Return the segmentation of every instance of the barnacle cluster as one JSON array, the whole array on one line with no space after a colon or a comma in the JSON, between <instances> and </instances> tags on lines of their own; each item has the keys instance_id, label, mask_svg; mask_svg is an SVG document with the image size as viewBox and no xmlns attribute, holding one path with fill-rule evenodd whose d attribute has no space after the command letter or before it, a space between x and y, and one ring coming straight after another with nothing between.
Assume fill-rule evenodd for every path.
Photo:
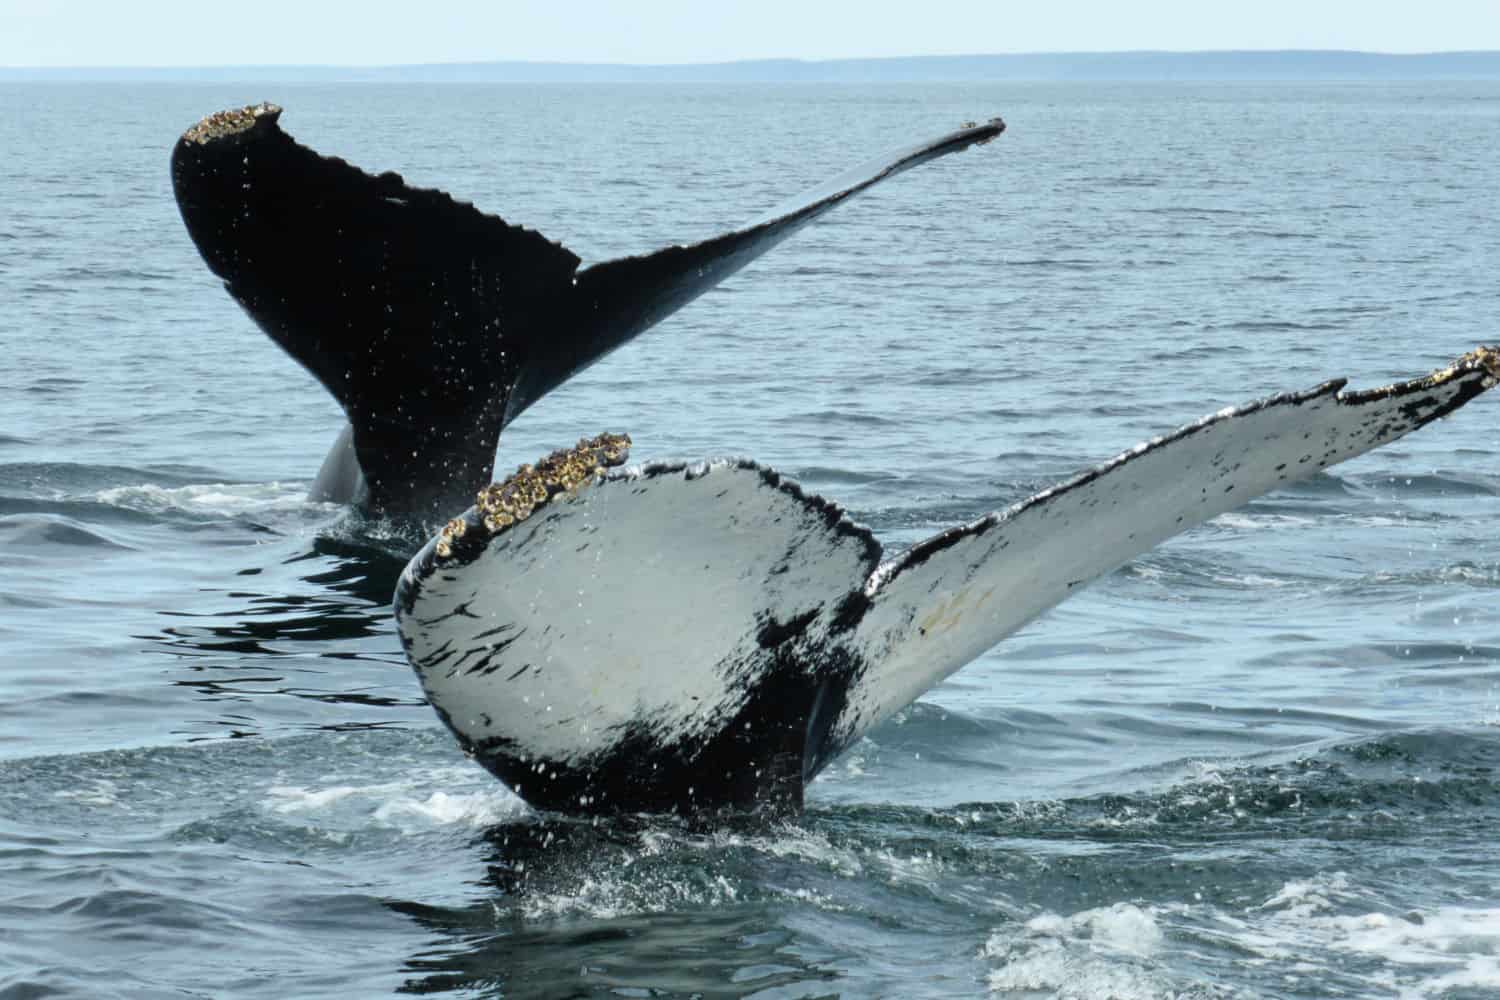
<instances>
[{"instance_id":1,"label":"barnacle cluster","mask_svg":"<svg viewBox=\"0 0 1500 1000\"><path fill-rule=\"evenodd\" d=\"M277 105L264 103L216 112L202 119L183 134L183 141L205 145L214 140L243 132L249 129L262 117L270 116L274 120L283 110Z\"/></svg>"},{"instance_id":2,"label":"barnacle cluster","mask_svg":"<svg viewBox=\"0 0 1500 1000\"><path fill-rule=\"evenodd\" d=\"M1367 390L1340 393L1340 398L1361 401L1387 398L1435 389L1455 379L1476 371L1481 373L1480 385L1482 390L1490 388L1500 382L1500 347L1490 346L1480 346L1456 359L1446 367L1419 378ZM1425 418L1414 425L1425 423Z\"/></svg>"},{"instance_id":3,"label":"barnacle cluster","mask_svg":"<svg viewBox=\"0 0 1500 1000\"><path fill-rule=\"evenodd\" d=\"M537 508L559 493L573 491L601 475L606 468L620 465L627 459L631 442L628 435L604 433L592 438L580 440L574 447L556 451L532 465L522 465L508 478L487 487L477 495L476 514L486 530L492 535L529 517ZM461 516L451 521L442 529L436 547L436 555L447 558L451 554L453 546L471 527L467 519Z\"/></svg>"},{"instance_id":4,"label":"barnacle cluster","mask_svg":"<svg viewBox=\"0 0 1500 1000\"><path fill-rule=\"evenodd\" d=\"M1467 354L1456 363L1471 361L1475 366L1483 368L1491 379L1500 380L1500 348L1487 346L1481 346Z\"/></svg>"},{"instance_id":5,"label":"barnacle cluster","mask_svg":"<svg viewBox=\"0 0 1500 1000\"><path fill-rule=\"evenodd\" d=\"M1488 346L1480 346L1456 359L1448 366L1414 382L1418 388L1431 388L1442 384L1468 372L1482 370L1485 375L1484 383L1488 387L1500 380L1500 348ZM1387 387L1392 390L1402 388L1402 385Z\"/></svg>"},{"instance_id":6,"label":"barnacle cluster","mask_svg":"<svg viewBox=\"0 0 1500 1000\"><path fill-rule=\"evenodd\" d=\"M467 528L467 523L464 517L460 516L449 521L445 524L440 533L436 548L437 555L445 558L451 555L453 543L465 535Z\"/></svg>"}]
</instances>

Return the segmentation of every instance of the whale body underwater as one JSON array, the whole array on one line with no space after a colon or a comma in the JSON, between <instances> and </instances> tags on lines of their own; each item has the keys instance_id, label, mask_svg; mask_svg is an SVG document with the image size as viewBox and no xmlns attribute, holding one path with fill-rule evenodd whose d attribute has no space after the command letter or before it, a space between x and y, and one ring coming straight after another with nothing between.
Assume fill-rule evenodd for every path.
<instances>
[{"instance_id":1,"label":"whale body underwater","mask_svg":"<svg viewBox=\"0 0 1500 1000\"><path fill-rule=\"evenodd\" d=\"M587 267L558 243L391 173L375 176L296 144L279 126L280 108L265 104L209 115L181 136L171 162L181 215L204 260L255 322L331 391L349 419L315 480L314 496L442 527L406 565L393 598L398 635L430 703L464 750L535 808L576 814L797 810L809 782L847 747L967 663L1084 586L1167 539L1274 489L1394 440L1459 408L1500 381L1500 349L1482 346L1435 373L1375 389L1347 391L1343 379L1221 410L1145 442L1006 509L949 529L888 559L871 531L774 470L747 459L627 466L629 436L601 433L490 483L501 430L545 393L686 304L833 207L908 168L995 139L1006 127L995 118L875 158L792 201L791 207L716 238Z\"/></svg>"}]
</instances>

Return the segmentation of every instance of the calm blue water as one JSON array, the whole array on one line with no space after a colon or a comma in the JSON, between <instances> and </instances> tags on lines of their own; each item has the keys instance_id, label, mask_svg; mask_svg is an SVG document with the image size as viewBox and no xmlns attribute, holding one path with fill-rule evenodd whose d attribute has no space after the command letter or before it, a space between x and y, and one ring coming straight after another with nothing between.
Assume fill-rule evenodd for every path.
<instances>
[{"instance_id":1,"label":"calm blue water","mask_svg":"<svg viewBox=\"0 0 1500 1000\"><path fill-rule=\"evenodd\" d=\"M1116 573L957 674L828 770L797 822L701 830L655 820L598 825L541 818L463 757L420 698L387 611L403 543L302 496L341 420L328 395L252 326L200 263L175 213L166 165L175 136L204 113L268 98L286 106L282 126L311 147L449 191L563 241L589 262L718 233L873 153L998 113L1012 126L995 144L917 170L850 205L532 409L502 440L502 469L601 429L630 431L638 459L747 453L846 503L893 548L1005 504L1146 437L1225 405L1343 375L1364 386L1422 373L1497 335L1500 295L1500 85L1077 85L851 87L0 86L0 752L0 997L361 997L396 992L518 997L1497 997L1500 987L1500 403L1484 398L1441 425L1216 521Z\"/></svg>"}]
</instances>

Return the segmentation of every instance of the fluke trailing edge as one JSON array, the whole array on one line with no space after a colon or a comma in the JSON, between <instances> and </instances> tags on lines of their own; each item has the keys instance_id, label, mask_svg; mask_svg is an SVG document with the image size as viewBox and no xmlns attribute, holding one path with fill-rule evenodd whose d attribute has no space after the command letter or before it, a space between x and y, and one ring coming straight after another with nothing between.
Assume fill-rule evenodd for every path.
<instances>
[{"instance_id":1,"label":"fluke trailing edge","mask_svg":"<svg viewBox=\"0 0 1500 1000\"><path fill-rule=\"evenodd\" d=\"M1374 390L1344 392L1342 380L1224 410L1151 440L1007 509L937 535L882 563L878 541L834 506L751 461L611 469L623 461L629 439L607 434L555 455L488 490L412 559L398 584L395 606L401 639L433 706L469 752L534 806L572 812L796 808L808 781L860 736L1012 632L1088 583L1168 538L1276 488L1396 439L1453 411L1500 381L1500 350L1482 347L1432 375Z\"/></svg>"},{"instance_id":2,"label":"fluke trailing edge","mask_svg":"<svg viewBox=\"0 0 1500 1000\"><path fill-rule=\"evenodd\" d=\"M315 375L340 402L350 422L325 462L314 492L321 499L365 502L373 512L403 514L434 522L468 505L490 479L500 430L528 406L570 377L699 296L823 213L871 186L922 162L993 139L1005 129L999 118L892 152L820 186L784 212L713 239L578 269L579 258L561 245L435 190L410 187L394 172L375 176L297 144L279 126L280 107L264 104L206 117L183 135L172 153L173 188L188 231L211 270L268 335Z\"/></svg>"}]
</instances>

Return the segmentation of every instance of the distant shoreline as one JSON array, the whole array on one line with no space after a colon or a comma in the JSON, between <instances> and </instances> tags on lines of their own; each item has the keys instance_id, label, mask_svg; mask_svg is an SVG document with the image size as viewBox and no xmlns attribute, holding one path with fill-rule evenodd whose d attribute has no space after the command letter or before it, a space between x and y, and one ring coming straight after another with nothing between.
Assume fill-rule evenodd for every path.
<instances>
[{"instance_id":1,"label":"distant shoreline","mask_svg":"<svg viewBox=\"0 0 1500 1000\"><path fill-rule=\"evenodd\" d=\"M495 62L385 66L76 67L0 67L0 82L200 82L545 83L847 83L1037 81L1399 81L1500 80L1500 51L1481 51L1403 54L1332 50L1259 50L1249 51L1055 53L937 56L823 60L766 59L719 63L652 65L499 61Z\"/></svg>"}]
</instances>

